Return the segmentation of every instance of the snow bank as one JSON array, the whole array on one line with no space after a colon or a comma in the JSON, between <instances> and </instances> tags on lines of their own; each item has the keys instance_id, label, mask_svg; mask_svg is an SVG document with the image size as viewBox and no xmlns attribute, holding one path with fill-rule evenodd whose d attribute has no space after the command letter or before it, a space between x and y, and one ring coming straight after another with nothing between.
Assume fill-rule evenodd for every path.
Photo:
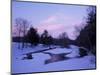
<instances>
[{"instance_id":1,"label":"snow bank","mask_svg":"<svg viewBox=\"0 0 100 75\"><path fill-rule=\"evenodd\" d=\"M62 61L56 62L48 64L44 64L45 62L45 60L50 59L50 56L47 54L40 53L32 54L33 58L32 60L21 60L23 56L24 57L22 54L25 53L39 50L40 49L44 49L46 48L41 45L36 46L38 47L29 48L29 47L22 50L21 50L17 48L18 46L18 44L16 43L12 43L12 65L11 63L12 69L12 73L25 73L34 72L38 72L53 71L67 70L71 70L86 69L91 69L95 68L95 63L91 63L92 60L95 60L95 57L93 55L89 55L82 58L73 58L74 57L78 56L78 50L79 50L77 46L71 45L70 44L70 48L62 48L58 47L60 48L57 47L56 49L54 49L48 51L44 51L46 52L55 53L53 54L66 53L70 52L72 53L65 56L69 57L73 57L71 58L73 59L69 59Z\"/></svg>"}]
</instances>

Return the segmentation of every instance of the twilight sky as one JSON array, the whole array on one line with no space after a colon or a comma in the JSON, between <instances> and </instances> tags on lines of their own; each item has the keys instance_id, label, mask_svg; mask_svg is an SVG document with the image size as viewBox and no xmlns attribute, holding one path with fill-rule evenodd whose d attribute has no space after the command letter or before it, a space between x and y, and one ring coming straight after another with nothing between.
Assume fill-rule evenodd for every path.
<instances>
[{"instance_id":1,"label":"twilight sky","mask_svg":"<svg viewBox=\"0 0 100 75\"><path fill-rule=\"evenodd\" d=\"M42 34L45 29L48 30L49 34L53 36L54 37L58 37L62 32L66 32L69 38L73 40L75 40L79 34L78 31L77 33L75 28L76 26L79 27L83 27L83 26L82 22L83 24L85 20L84 18L85 18L87 14L87 10L88 6L72 5L65 4L67 5L61 4L53 4L41 3L25 2L19 2L13 1L12 4L12 29L13 27L12 31L15 33L17 33L17 31L15 27L14 28L15 23L15 19L18 18L23 18L29 21L32 27L33 26L35 28L37 28L39 34ZM13 35L15 35L14 33Z\"/></svg>"}]
</instances>

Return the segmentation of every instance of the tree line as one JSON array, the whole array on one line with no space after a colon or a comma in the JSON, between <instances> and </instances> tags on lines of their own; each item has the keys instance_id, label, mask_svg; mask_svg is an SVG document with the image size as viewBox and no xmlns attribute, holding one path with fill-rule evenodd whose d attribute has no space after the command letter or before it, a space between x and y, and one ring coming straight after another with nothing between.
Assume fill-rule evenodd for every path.
<instances>
[{"instance_id":1,"label":"tree line","mask_svg":"<svg viewBox=\"0 0 100 75\"><path fill-rule=\"evenodd\" d=\"M47 30L44 30L42 34L40 36L37 29L33 27L30 27L29 30L27 30L26 34L22 35L24 36L18 35L20 36L13 37L13 41L15 42L19 42L19 45L18 47L21 48L27 47L28 45L28 43L30 43L30 47L33 47L38 45L39 44L43 44L43 46L49 46L50 47L52 45L59 45L63 47L67 47L67 43L68 37L66 32L61 33L58 38L53 38L49 33ZM21 42L22 44L21 46L20 44ZM21 32L20 33L21 35Z\"/></svg>"}]
</instances>

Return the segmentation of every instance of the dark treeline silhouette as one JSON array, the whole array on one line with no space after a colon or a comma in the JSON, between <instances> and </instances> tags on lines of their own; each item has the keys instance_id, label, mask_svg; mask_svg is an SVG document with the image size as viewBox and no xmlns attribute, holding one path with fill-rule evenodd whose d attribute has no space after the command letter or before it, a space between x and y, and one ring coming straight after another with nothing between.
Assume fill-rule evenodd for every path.
<instances>
[{"instance_id":1,"label":"dark treeline silhouette","mask_svg":"<svg viewBox=\"0 0 100 75\"><path fill-rule=\"evenodd\" d=\"M40 35L39 34L37 31L39 31L33 27L31 27L29 28L30 23L28 23L30 22L25 19L21 18L17 18L16 20L15 18L15 26L17 29L18 36L14 37L12 37L12 41L15 42L19 42L18 48L23 48L28 46L28 43L30 43L32 48L32 46L37 46L39 44L43 44L45 46L49 46L50 47L52 45L60 45L62 47L67 47L67 46L69 43L69 41L73 42L69 39L68 40L67 33L66 32L62 32L61 35L60 33L58 38L53 38L49 33L47 30L43 30L45 31ZM22 44L23 45L20 44L21 42Z\"/></svg>"},{"instance_id":2,"label":"dark treeline silhouette","mask_svg":"<svg viewBox=\"0 0 100 75\"><path fill-rule=\"evenodd\" d=\"M78 45L81 46L83 46L89 50L95 55L96 55L96 8L94 7L89 7L88 10L88 14L86 20L86 25L84 29L82 30L81 31L79 36L76 40Z\"/></svg>"},{"instance_id":3,"label":"dark treeline silhouette","mask_svg":"<svg viewBox=\"0 0 100 75\"><path fill-rule=\"evenodd\" d=\"M24 42L25 44L24 44L25 46L24 47L28 46L26 44L29 43L31 44L31 48L33 46L37 46L39 44L43 44L43 46L47 46L51 47L51 45L58 45L62 47L67 47L67 46L69 42L69 40L66 33L64 32L61 34L60 34L58 38L53 38L46 29L45 31L44 29L44 31L40 36L38 32L37 34L37 29L36 29L32 27L26 32L28 33L24 36L22 37L16 36L18 37L13 37L13 42L20 42L18 43ZM24 38L24 39L23 40L23 38ZM70 39L70 41L71 41L71 40Z\"/></svg>"},{"instance_id":4,"label":"dark treeline silhouette","mask_svg":"<svg viewBox=\"0 0 100 75\"><path fill-rule=\"evenodd\" d=\"M43 45L44 43L44 46L47 46L53 44L53 37L50 35L49 34L47 30L44 30L43 34L41 36L40 40Z\"/></svg>"},{"instance_id":5,"label":"dark treeline silhouette","mask_svg":"<svg viewBox=\"0 0 100 75\"><path fill-rule=\"evenodd\" d=\"M34 44L34 46L38 45L39 41L39 36L36 29L32 27L28 30L26 37L27 42L32 44L30 45L33 46Z\"/></svg>"},{"instance_id":6,"label":"dark treeline silhouette","mask_svg":"<svg viewBox=\"0 0 100 75\"><path fill-rule=\"evenodd\" d=\"M22 48L23 48L28 45L25 44L30 43L32 48L32 46L37 46L39 44L43 44L45 46L51 46L49 45L53 44L53 38L50 34L49 36L47 29L46 31L45 29L42 35L40 35L37 33L37 29L33 28L35 27L30 27L30 28L27 32L25 36L19 36L11 38L13 39L13 42L17 42L22 43ZM23 47L23 43L25 43L24 45Z\"/></svg>"}]
</instances>

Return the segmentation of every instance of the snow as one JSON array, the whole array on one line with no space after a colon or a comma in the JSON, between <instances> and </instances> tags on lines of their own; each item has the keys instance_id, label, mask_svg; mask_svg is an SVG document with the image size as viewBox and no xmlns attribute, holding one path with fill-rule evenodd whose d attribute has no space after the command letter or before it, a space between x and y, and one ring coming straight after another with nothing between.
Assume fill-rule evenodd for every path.
<instances>
[{"instance_id":1,"label":"snow","mask_svg":"<svg viewBox=\"0 0 100 75\"><path fill-rule=\"evenodd\" d=\"M22 59L25 55L22 54L25 53L34 52L40 50L46 49L49 47L45 47L42 45L38 45L37 47L29 48L31 47L25 48L22 50L18 49L18 43L12 43L12 65L11 63L12 67L12 73L26 73L35 72L39 72L54 71L68 70L72 70L85 69L95 69L95 61L93 64L91 61L95 60L95 56L91 55L88 55L82 58L77 58L75 57L79 56L79 52L78 54L79 50L78 47L74 45L73 45L68 46L71 48L62 48L58 46L56 47L58 48L46 51L45 52L53 53L54 54L67 53L72 52L69 54L65 56L68 57L72 58L73 59L68 59L63 61L55 62L47 64L45 64L45 60L52 58L47 54L42 53L38 53L32 54L33 58L34 59L26 60L22 60Z\"/></svg>"},{"instance_id":2,"label":"snow","mask_svg":"<svg viewBox=\"0 0 100 75\"><path fill-rule=\"evenodd\" d=\"M87 57L76 59L71 59L64 61L54 63L50 64L48 64L46 68L48 69L48 68L52 70L49 71L55 70L53 71L57 70L55 71L60 70L70 70L83 69L90 69L95 67L95 65L90 64L90 60L89 62L91 56L85 56ZM85 60L85 61L84 62L84 60ZM53 69L51 69L51 68L52 68Z\"/></svg>"}]
</instances>

